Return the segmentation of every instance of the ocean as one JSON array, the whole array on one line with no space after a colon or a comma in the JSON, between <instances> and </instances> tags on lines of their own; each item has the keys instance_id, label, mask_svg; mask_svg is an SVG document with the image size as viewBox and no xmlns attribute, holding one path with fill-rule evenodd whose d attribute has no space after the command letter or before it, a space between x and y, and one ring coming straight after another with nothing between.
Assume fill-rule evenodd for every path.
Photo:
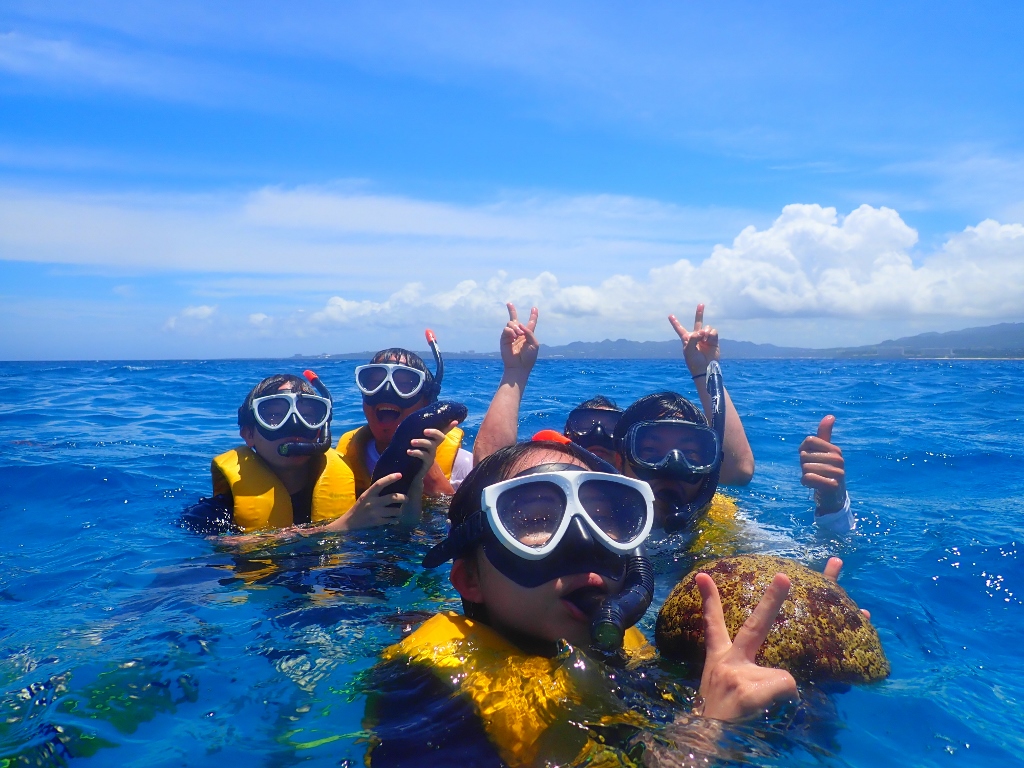
<instances>
[{"instance_id":1,"label":"ocean","mask_svg":"<svg viewBox=\"0 0 1024 768\"><path fill-rule=\"evenodd\" d=\"M176 525L182 508L209 492L209 458L239 443L234 411L252 384L271 372L301 372L301 363L292 360L0 363L0 564L0 765L223 765L234 759L254 765L361 765L366 746L359 676L403 631L429 613L459 607L445 570L423 571L417 560L445 532L440 514L407 531L381 530L241 550L202 538ZM1024 537L1024 363L1013 361L947 361L725 360L725 381L744 422L758 465L751 485L731 490L755 534L750 548L794 557L819 570L831 553L845 559L841 585L872 615L893 669L888 681L827 695L835 711L835 730L824 744L778 739L739 763L871 766L1023 765L1024 635L1024 570L1018 548ZM693 386L680 361L539 361L525 395L520 436L561 425L572 406L599 392L625 405L646 392L673 388L692 398ZM843 449L858 528L843 536L816 531L809 491L799 485L798 444L828 412L838 416L833 438ZM471 411L465 429L473 437L501 373L496 361L451 360L446 367L444 397L464 401ZM336 396L335 436L362 419L351 361L317 361L314 367ZM677 574L659 573L658 600L663 600ZM652 635L654 608L641 626Z\"/></svg>"}]
</instances>

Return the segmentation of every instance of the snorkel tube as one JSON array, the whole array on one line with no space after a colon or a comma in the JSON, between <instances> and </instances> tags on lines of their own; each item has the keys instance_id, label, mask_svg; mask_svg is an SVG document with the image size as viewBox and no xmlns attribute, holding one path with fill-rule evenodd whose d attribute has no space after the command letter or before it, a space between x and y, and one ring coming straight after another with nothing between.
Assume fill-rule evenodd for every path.
<instances>
[{"instance_id":1,"label":"snorkel tube","mask_svg":"<svg viewBox=\"0 0 1024 768\"><path fill-rule=\"evenodd\" d=\"M706 387L712 403L712 411L711 426L718 438L718 454L713 471L707 475L697 497L689 503L673 506L664 523L665 532L670 533L687 528L693 521L710 503L717 489L724 452L724 442L726 417L725 394L722 374L718 361L712 361L707 368L706 379Z\"/></svg>"},{"instance_id":2,"label":"snorkel tube","mask_svg":"<svg viewBox=\"0 0 1024 768\"><path fill-rule=\"evenodd\" d=\"M618 595L601 599L588 615L591 619L591 637L593 646L602 652L613 653L622 648L626 630L637 623L643 616L653 600L654 586L654 575L653 566L644 549L641 545L628 558L624 572L622 589Z\"/></svg>"},{"instance_id":3,"label":"snorkel tube","mask_svg":"<svg viewBox=\"0 0 1024 768\"><path fill-rule=\"evenodd\" d=\"M323 397L331 402L331 412L327 422L319 431L319 435L313 442L295 443L284 443L278 447L278 453L282 456L302 456L326 453L332 443L330 425L333 418L333 399L329 391L314 371L310 370L304 370L303 375Z\"/></svg>"},{"instance_id":4,"label":"snorkel tube","mask_svg":"<svg viewBox=\"0 0 1024 768\"><path fill-rule=\"evenodd\" d=\"M435 334L431 329L425 329L425 338L432 352L436 362L436 367L434 377L432 400L437 400L439 395L444 374L444 364Z\"/></svg>"}]
</instances>

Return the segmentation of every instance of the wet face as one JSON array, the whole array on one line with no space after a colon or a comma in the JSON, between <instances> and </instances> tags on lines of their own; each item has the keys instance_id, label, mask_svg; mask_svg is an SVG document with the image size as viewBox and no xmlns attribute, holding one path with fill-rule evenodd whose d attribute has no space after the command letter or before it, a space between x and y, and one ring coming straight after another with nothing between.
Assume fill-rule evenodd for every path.
<instances>
[{"instance_id":1,"label":"wet face","mask_svg":"<svg viewBox=\"0 0 1024 768\"><path fill-rule=\"evenodd\" d=\"M622 470L622 461L620 455L615 451L611 449L599 446L587 447L588 451L609 463L621 472Z\"/></svg>"},{"instance_id":2,"label":"wet face","mask_svg":"<svg viewBox=\"0 0 1024 768\"><path fill-rule=\"evenodd\" d=\"M364 415L379 450L383 450L391 441L399 425L408 415L429 405L428 396L424 395L416 400L408 401L395 396L395 403L379 403L375 405L367 404L364 398L363 407ZM405 355L390 355L385 359L373 361L377 363L387 363L409 365L409 361Z\"/></svg>"},{"instance_id":3,"label":"wet face","mask_svg":"<svg viewBox=\"0 0 1024 768\"><path fill-rule=\"evenodd\" d=\"M664 527L665 520L675 506L680 506L696 499L700 491L702 481L688 482L671 479L659 478L647 481L655 497L654 506L655 519L654 526L658 528ZM624 474L631 477L637 477L630 466L626 461L624 470Z\"/></svg>"},{"instance_id":4,"label":"wet face","mask_svg":"<svg viewBox=\"0 0 1024 768\"><path fill-rule=\"evenodd\" d=\"M248 447L254 450L261 459L272 468L280 470L294 469L308 463L310 456L282 456L278 451L279 446L291 442L312 442L309 440L298 437L287 437L277 440L267 440L255 426L245 426L240 428L240 435ZM299 391L289 382L285 382L276 390L283 392L294 392Z\"/></svg>"},{"instance_id":5,"label":"wet face","mask_svg":"<svg viewBox=\"0 0 1024 768\"><path fill-rule=\"evenodd\" d=\"M363 411L372 434L380 450L387 446L391 441L399 425L406 417L428 405L427 398L423 397L403 408L391 403L381 403L374 406L363 403Z\"/></svg>"},{"instance_id":6,"label":"wet face","mask_svg":"<svg viewBox=\"0 0 1024 768\"><path fill-rule=\"evenodd\" d=\"M488 559L480 546L471 558L456 560L452 568L452 582L464 598L486 606L491 625L500 632L504 630L548 641L563 639L575 645L586 647L590 641L590 624L586 614L569 598L584 590L616 595L621 590L621 583L596 573L583 572L559 577L534 588L523 587L502 574ZM557 451L541 450L525 456L511 472L511 477L531 467L546 463L560 462L577 464L582 471L588 469L573 457Z\"/></svg>"}]
</instances>

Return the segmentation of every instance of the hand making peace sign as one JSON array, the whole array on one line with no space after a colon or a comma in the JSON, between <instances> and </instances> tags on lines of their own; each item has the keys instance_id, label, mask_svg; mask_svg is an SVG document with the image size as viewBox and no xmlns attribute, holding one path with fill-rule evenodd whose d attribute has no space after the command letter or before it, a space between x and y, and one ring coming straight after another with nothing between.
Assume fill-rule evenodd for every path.
<instances>
[{"instance_id":1,"label":"hand making peace sign","mask_svg":"<svg viewBox=\"0 0 1024 768\"><path fill-rule=\"evenodd\" d=\"M712 361L719 361L720 355L718 333L717 329L703 324L704 304L699 304L696 309L693 330L689 331L682 325L674 315L669 315L669 320L673 328L683 343L685 361L692 376L697 376L706 372L708 364Z\"/></svg>"},{"instance_id":2,"label":"hand making peace sign","mask_svg":"<svg viewBox=\"0 0 1024 768\"><path fill-rule=\"evenodd\" d=\"M700 693L704 700L703 716L723 720L738 720L753 716L777 700L792 700L798 697L795 679L788 671L758 666L755 662L756 655L789 593L790 581L785 574L777 573L756 608L737 633L734 640L730 640L717 587L713 579L707 573L699 573L695 580L702 597L706 653Z\"/></svg>"},{"instance_id":3,"label":"hand making peace sign","mask_svg":"<svg viewBox=\"0 0 1024 768\"><path fill-rule=\"evenodd\" d=\"M522 369L527 373L534 367L539 351L539 342L534 334L538 318L538 311L536 307L532 308L528 322L524 324L519 321L516 308L511 302L506 305L509 315L509 320L502 332L500 340L500 352L505 369Z\"/></svg>"}]
</instances>

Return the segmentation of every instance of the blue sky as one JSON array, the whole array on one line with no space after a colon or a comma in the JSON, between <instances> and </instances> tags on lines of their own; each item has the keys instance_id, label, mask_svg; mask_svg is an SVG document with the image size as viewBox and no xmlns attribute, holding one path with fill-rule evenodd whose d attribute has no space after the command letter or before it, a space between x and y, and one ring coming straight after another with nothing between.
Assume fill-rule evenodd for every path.
<instances>
[{"instance_id":1,"label":"blue sky","mask_svg":"<svg viewBox=\"0 0 1024 768\"><path fill-rule=\"evenodd\" d=\"M1024 11L1020 3L698 4L562 4L380 3L8 2L0 10L0 357L7 359L259 356L421 345L423 326L433 326L447 349L493 349L508 300L540 306L542 341L671 338L664 316L706 301L708 318L726 337L809 346L868 343L905 334L1024 320Z\"/></svg>"}]
</instances>

